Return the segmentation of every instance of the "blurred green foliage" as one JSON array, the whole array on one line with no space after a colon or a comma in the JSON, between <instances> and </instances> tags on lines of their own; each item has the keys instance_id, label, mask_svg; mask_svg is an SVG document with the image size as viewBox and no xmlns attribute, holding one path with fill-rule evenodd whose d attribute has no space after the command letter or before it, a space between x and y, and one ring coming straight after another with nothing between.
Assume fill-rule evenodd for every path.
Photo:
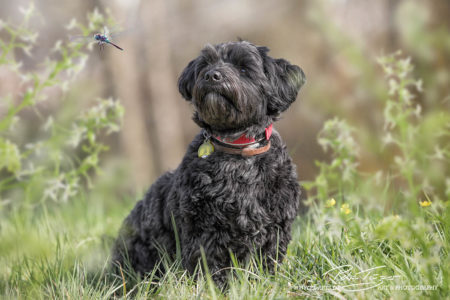
<instances>
[{"instance_id":1,"label":"blurred green foliage","mask_svg":"<svg viewBox=\"0 0 450 300\"><path fill-rule=\"evenodd\" d=\"M346 121L335 118L326 122L317 139L325 151L331 151L332 162L317 162L320 169L315 181L306 183L306 187L315 192L309 200L311 208L310 215L315 226L332 240L341 240L351 248L353 255L366 258L369 266L380 266L398 275L397 284L408 282L409 285L420 284L439 286L434 292L424 294L437 296L448 294L449 290L448 279L450 267L448 257L449 250L450 218L449 181L447 177L450 158L449 132L450 116L448 110L423 116L421 106L414 101L416 92L424 92L422 80L413 78L413 66L410 58L402 58L400 52L391 55L380 57L378 61L384 71L387 82L388 97L384 102L384 110L379 112L383 116L384 126L379 137L373 137L383 143L382 149L389 152L388 157L393 153L393 162L386 168L381 164L380 169L371 173L363 172L358 169L358 144L355 137L358 130Z\"/></svg>"},{"instance_id":2,"label":"blurred green foliage","mask_svg":"<svg viewBox=\"0 0 450 300\"><path fill-rule=\"evenodd\" d=\"M28 9L24 9L24 22L18 26L3 23L3 30L9 34L7 38L1 40L2 54L0 60L0 65L19 75L26 90L22 93L13 97L6 97L0 100L8 105L6 114L0 121L0 200L4 201L13 196L15 200L9 201L9 205L16 205L36 203L49 199L66 202L76 196L82 187L82 179L89 180L92 170L98 170L99 154L109 148L96 137L103 132L108 134L119 131L123 114L123 108L118 102L111 99L97 101L97 105L74 117L69 128L60 123L50 115L46 116L40 113L41 104L48 100L47 93L52 89L66 90L68 85L83 68L88 56L81 50L82 44L71 43L64 45L59 41L52 50L47 59L40 67L33 70L24 70L16 57L18 51L23 51L31 56L38 34L30 28L29 21L34 11L32 3ZM32 111L39 117L42 125L40 139L30 142L17 140L15 131L24 117L20 114L25 110ZM96 13L90 16L96 25L102 20Z\"/></svg>"},{"instance_id":3,"label":"blurred green foliage","mask_svg":"<svg viewBox=\"0 0 450 300\"><path fill-rule=\"evenodd\" d=\"M306 187L317 189L318 199L351 197L352 193L362 193L356 203L368 203L377 201L365 201L367 194L378 196L382 199L387 199L385 208L392 212L407 208L415 211L420 200L431 199L444 202L449 199L450 182L445 177L449 173L450 147L448 143L450 121L450 115L448 111L442 111L434 112L423 115L421 105L413 100L417 98L414 92L423 92L423 83L421 79L416 80L412 76L413 67L410 58L402 58L399 52L392 55L380 57L378 61L385 73L388 91L383 110L378 113L382 116L384 127L379 131L379 136L372 134L371 138L380 145L375 150L381 149L381 153L371 153L391 159L388 165L380 165L379 169L369 173L358 171L358 151L361 147L356 140L358 131L346 121L335 118L326 122L323 129L319 134L318 141L325 151L331 150L332 162L317 162L320 170L315 182L306 183ZM364 182L374 183L371 191L358 192L358 187L363 186ZM376 183L387 188L379 189ZM392 210L392 206L396 206L396 210Z\"/></svg>"}]
</instances>

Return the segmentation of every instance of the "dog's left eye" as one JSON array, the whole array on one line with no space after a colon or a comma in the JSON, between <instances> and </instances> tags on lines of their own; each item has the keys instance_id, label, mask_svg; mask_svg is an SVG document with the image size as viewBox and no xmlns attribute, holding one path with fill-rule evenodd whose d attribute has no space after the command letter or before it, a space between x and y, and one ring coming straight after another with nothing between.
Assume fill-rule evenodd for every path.
<instances>
[{"instance_id":1,"label":"dog's left eye","mask_svg":"<svg viewBox=\"0 0 450 300\"><path fill-rule=\"evenodd\" d=\"M244 74L248 71L244 68L241 68L240 71L240 72Z\"/></svg>"}]
</instances>

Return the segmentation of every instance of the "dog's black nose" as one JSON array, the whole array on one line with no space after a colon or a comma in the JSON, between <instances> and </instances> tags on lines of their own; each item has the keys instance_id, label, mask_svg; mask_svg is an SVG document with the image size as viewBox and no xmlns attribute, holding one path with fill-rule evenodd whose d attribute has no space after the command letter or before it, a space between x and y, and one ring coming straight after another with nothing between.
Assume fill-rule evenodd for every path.
<instances>
[{"instance_id":1,"label":"dog's black nose","mask_svg":"<svg viewBox=\"0 0 450 300\"><path fill-rule=\"evenodd\" d=\"M216 82L220 82L222 79L222 75L219 71L213 70L209 70L211 71L206 72L204 76L204 80L207 81Z\"/></svg>"}]
</instances>

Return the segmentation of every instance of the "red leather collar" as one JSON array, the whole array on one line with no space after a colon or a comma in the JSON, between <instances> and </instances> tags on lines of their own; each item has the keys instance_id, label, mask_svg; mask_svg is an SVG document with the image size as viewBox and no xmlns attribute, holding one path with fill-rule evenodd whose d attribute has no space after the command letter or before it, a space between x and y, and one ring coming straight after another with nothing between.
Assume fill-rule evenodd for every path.
<instances>
[{"instance_id":1,"label":"red leather collar","mask_svg":"<svg viewBox=\"0 0 450 300\"><path fill-rule=\"evenodd\" d=\"M233 146L242 147L254 144L255 143L261 141L261 140L258 141L253 137L248 138L244 132L240 137L234 140L230 140L226 138L222 138L217 136L212 136L216 139L224 144L233 145ZM265 140L269 140L272 134L273 124L271 124L266 128L265 129Z\"/></svg>"}]
</instances>

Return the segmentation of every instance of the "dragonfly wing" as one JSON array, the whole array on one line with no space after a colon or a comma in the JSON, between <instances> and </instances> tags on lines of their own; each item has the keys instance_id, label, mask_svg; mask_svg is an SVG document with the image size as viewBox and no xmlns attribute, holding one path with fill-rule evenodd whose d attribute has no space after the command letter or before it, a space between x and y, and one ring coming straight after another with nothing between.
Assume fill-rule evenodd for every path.
<instances>
[{"instance_id":1,"label":"dragonfly wing","mask_svg":"<svg viewBox=\"0 0 450 300\"><path fill-rule=\"evenodd\" d=\"M74 36L70 36L68 37L71 42L89 42L94 41L93 37L89 36L75 35Z\"/></svg>"},{"instance_id":2,"label":"dragonfly wing","mask_svg":"<svg viewBox=\"0 0 450 300\"><path fill-rule=\"evenodd\" d=\"M119 37L125 33L127 32L125 31L118 31L120 32L115 32L110 34L109 37L110 39L114 40L114 39Z\"/></svg>"},{"instance_id":3,"label":"dragonfly wing","mask_svg":"<svg viewBox=\"0 0 450 300\"><path fill-rule=\"evenodd\" d=\"M104 26L104 29L108 36L114 35L115 34L121 30L121 28L118 24L111 27Z\"/></svg>"},{"instance_id":4,"label":"dragonfly wing","mask_svg":"<svg viewBox=\"0 0 450 300\"><path fill-rule=\"evenodd\" d=\"M111 30L110 37L115 38L120 37L118 36L133 34L137 32L132 28L128 28L124 30L117 30L115 31Z\"/></svg>"},{"instance_id":5,"label":"dragonfly wing","mask_svg":"<svg viewBox=\"0 0 450 300\"><path fill-rule=\"evenodd\" d=\"M104 35L104 36L109 37L110 36L110 32L108 28L106 27L108 26L104 26L104 33L103 31Z\"/></svg>"}]
</instances>

